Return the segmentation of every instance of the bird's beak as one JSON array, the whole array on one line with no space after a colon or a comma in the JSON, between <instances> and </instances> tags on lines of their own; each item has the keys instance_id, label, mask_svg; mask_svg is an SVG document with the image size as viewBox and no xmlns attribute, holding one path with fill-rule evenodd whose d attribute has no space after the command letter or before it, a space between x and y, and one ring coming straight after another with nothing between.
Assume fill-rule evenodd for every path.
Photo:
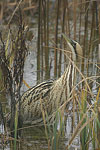
<instances>
[{"instance_id":1,"label":"bird's beak","mask_svg":"<svg viewBox=\"0 0 100 150\"><path fill-rule=\"evenodd\" d=\"M82 49L81 46L77 42L68 38L64 33L61 34L65 41L67 42L67 44L69 45L70 49L71 49L73 56L73 61L75 57L77 57L77 56L83 56L83 52L82 52ZM74 56L76 56L74 57Z\"/></svg>"},{"instance_id":2,"label":"bird's beak","mask_svg":"<svg viewBox=\"0 0 100 150\"><path fill-rule=\"evenodd\" d=\"M64 33L60 34L62 35L66 42L71 44L72 42L72 40L67 37Z\"/></svg>"},{"instance_id":3,"label":"bird's beak","mask_svg":"<svg viewBox=\"0 0 100 150\"><path fill-rule=\"evenodd\" d=\"M65 40L69 46L69 47L71 50L73 56L73 60L76 61L77 54L76 49L76 44L73 40L69 39L66 35L62 33L62 35Z\"/></svg>"},{"instance_id":4,"label":"bird's beak","mask_svg":"<svg viewBox=\"0 0 100 150\"><path fill-rule=\"evenodd\" d=\"M65 40L71 49L72 50L73 48L76 54L76 45L75 41L70 39L63 33L62 34L62 35Z\"/></svg>"}]
</instances>

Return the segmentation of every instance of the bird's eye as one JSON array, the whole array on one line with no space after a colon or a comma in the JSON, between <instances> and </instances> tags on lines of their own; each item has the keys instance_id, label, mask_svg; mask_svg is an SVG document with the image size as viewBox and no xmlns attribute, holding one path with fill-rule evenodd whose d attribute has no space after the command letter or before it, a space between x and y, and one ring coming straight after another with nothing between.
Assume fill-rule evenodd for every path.
<instances>
[{"instance_id":1,"label":"bird's eye","mask_svg":"<svg viewBox=\"0 0 100 150\"><path fill-rule=\"evenodd\" d=\"M76 43L72 40L71 39L71 44L76 51Z\"/></svg>"},{"instance_id":2,"label":"bird's eye","mask_svg":"<svg viewBox=\"0 0 100 150\"><path fill-rule=\"evenodd\" d=\"M76 55L77 57L77 52L76 45L77 43L73 40L71 40L71 44L73 47Z\"/></svg>"}]
</instances>

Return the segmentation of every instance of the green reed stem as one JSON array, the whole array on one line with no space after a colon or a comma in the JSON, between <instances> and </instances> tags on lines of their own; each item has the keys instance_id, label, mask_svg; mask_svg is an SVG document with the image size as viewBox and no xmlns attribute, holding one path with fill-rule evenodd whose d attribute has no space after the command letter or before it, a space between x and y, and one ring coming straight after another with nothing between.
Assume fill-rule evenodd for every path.
<instances>
[{"instance_id":1,"label":"green reed stem","mask_svg":"<svg viewBox=\"0 0 100 150\"><path fill-rule=\"evenodd\" d=\"M16 143L17 135L17 131L18 119L18 113L16 109L15 118L15 127L14 140L14 150L16 150Z\"/></svg>"}]
</instances>

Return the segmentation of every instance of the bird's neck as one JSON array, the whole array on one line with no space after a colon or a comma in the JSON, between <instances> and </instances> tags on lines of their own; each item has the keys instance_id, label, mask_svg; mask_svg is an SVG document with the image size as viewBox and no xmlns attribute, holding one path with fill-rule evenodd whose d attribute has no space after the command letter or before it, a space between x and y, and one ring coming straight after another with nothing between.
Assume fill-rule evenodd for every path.
<instances>
[{"instance_id":1,"label":"bird's neck","mask_svg":"<svg viewBox=\"0 0 100 150\"><path fill-rule=\"evenodd\" d=\"M71 93L73 86L74 88L76 75L76 70L74 64L71 62L70 61L64 73L61 78L62 78L62 82L64 82L65 87L66 85L67 91L67 95L69 95Z\"/></svg>"}]
</instances>

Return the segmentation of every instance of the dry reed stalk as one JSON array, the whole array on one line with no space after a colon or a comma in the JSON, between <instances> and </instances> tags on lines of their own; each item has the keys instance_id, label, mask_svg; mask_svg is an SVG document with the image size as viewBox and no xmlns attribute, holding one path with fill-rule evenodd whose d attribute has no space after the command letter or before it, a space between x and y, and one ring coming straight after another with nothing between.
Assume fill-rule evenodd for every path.
<instances>
[{"instance_id":1,"label":"dry reed stalk","mask_svg":"<svg viewBox=\"0 0 100 150\"><path fill-rule=\"evenodd\" d=\"M99 100L100 94L100 86L99 88L96 99L97 103L98 116L98 119L100 123L100 104ZM98 124L97 126L97 137L100 144L100 126Z\"/></svg>"},{"instance_id":2,"label":"dry reed stalk","mask_svg":"<svg viewBox=\"0 0 100 150\"><path fill-rule=\"evenodd\" d=\"M43 36L44 31L43 20L43 2L42 4L41 8L42 6L41 15L41 21L40 25L42 26L40 26L41 30L40 28L41 32L41 38L40 36L41 40L41 44L40 42L41 48L41 81L43 81L43 75L44 61L44 49L43 45L44 39L44 34Z\"/></svg>"},{"instance_id":3,"label":"dry reed stalk","mask_svg":"<svg viewBox=\"0 0 100 150\"><path fill-rule=\"evenodd\" d=\"M63 8L62 21L62 33L64 33L65 21L66 7L66 0L63 0ZM59 64L58 73L58 77L62 76L61 75L61 69L62 55L62 51L60 51L59 54ZM61 35L61 40L60 47L62 50L62 46L63 38Z\"/></svg>"},{"instance_id":4,"label":"dry reed stalk","mask_svg":"<svg viewBox=\"0 0 100 150\"><path fill-rule=\"evenodd\" d=\"M85 7L85 17L84 21L85 19L84 32L84 43L83 52L83 56L85 56L85 55L88 50L88 45L87 47L88 41L88 18L89 4L90 2L87 0L85 0L85 5L84 3Z\"/></svg>"},{"instance_id":5,"label":"dry reed stalk","mask_svg":"<svg viewBox=\"0 0 100 150\"><path fill-rule=\"evenodd\" d=\"M41 20L41 0L39 0L39 11L38 24L38 35L37 48L37 83L39 83L40 77L40 37L41 31L40 33Z\"/></svg>"},{"instance_id":6,"label":"dry reed stalk","mask_svg":"<svg viewBox=\"0 0 100 150\"><path fill-rule=\"evenodd\" d=\"M100 2L98 0L98 17L99 31L99 53L100 51ZM99 126L97 127L98 131L98 139L100 143L100 127ZM98 119L100 123L100 111L98 109ZM99 95L100 95L100 89L99 87L98 94ZM100 103L98 103L98 108L99 106L100 108L99 104L100 106ZM100 67L100 63L99 66ZM98 69L100 70L100 68ZM98 99L99 96L97 98ZM99 80L100 82L100 79Z\"/></svg>"},{"instance_id":7,"label":"dry reed stalk","mask_svg":"<svg viewBox=\"0 0 100 150\"><path fill-rule=\"evenodd\" d=\"M73 133L68 145L67 144L66 150L68 150L73 141L77 135L79 135L84 128L92 121L93 121L94 117L95 116L92 117L88 120L82 125L83 120L84 120L87 115L86 113L85 113L82 118L79 122L74 132L75 133Z\"/></svg>"},{"instance_id":8,"label":"dry reed stalk","mask_svg":"<svg viewBox=\"0 0 100 150\"><path fill-rule=\"evenodd\" d=\"M46 45L45 50L45 80L49 79L50 78L49 65L49 46L48 48L49 42L49 0L47 0L47 1L45 5L45 23L44 21L45 25L45 33L44 31L45 37L45 47Z\"/></svg>"},{"instance_id":9,"label":"dry reed stalk","mask_svg":"<svg viewBox=\"0 0 100 150\"><path fill-rule=\"evenodd\" d=\"M89 50L88 54L89 52L88 56L91 56L89 54L91 53L93 46L93 40L95 35L94 31L95 33L94 29L95 31L95 20L96 22L95 18L96 6L95 8L96 2L94 2L96 1L92 2L92 8L91 9L92 13L92 17L91 30L89 44Z\"/></svg>"},{"instance_id":10,"label":"dry reed stalk","mask_svg":"<svg viewBox=\"0 0 100 150\"><path fill-rule=\"evenodd\" d=\"M57 11L56 20L55 33L55 42L57 48L58 40L58 23L60 10L60 5L61 1L59 0L57 0ZM54 54L54 76L57 77L57 49L55 49Z\"/></svg>"},{"instance_id":11,"label":"dry reed stalk","mask_svg":"<svg viewBox=\"0 0 100 150\"><path fill-rule=\"evenodd\" d=\"M98 9L99 7L98 11L98 15L99 27L99 45L100 43L100 2L98 2Z\"/></svg>"},{"instance_id":12,"label":"dry reed stalk","mask_svg":"<svg viewBox=\"0 0 100 150\"><path fill-rule=\"evenodd\" d=\"M69 14L70 11L69 6L70 2L67 1L69 0L66 0L66 21L65 26L66 24L65 28L66 26L66 32L69 37L70 37L71 33L70 26L70 12ZM67 60L66 61L66 56L64 54L64 63L65 61L64 70L66 68L66 64ZM66 45L64 42L64 47L65 49Z\"/></svg>"},{"instance_id":13,"label":"dry reed stalk","mask_svg":"<svg viewBox=\"0 0 100 150\"><path fill-rule=\"evenodd\" d=\"M3 2L0 2L0 19L1 21L3 17L4 9Z\"/></svg>"},{"instance_id":14,"label":"dry reed stalk","mask_svg":"<svg viewBox=\"0 0 100 150\"><path fill-rule=\"evenodd\" d=\"M44 58L45 70L45 78L48 78L46 76L47 76L48 62L48 58L47 60L48 56L48 47L46 47L47 45L46 46L47 42L47 2L46 1L42 1L43 13L43 18L42 16L43 22L43 33L42 31L43 35L43 40L42 47L44 42L44 51L43 49L44 53ZM42 40L42 39L41 38L41 40Z\"/></svg>"},{"instance_id":15,"label":"dry reed stalk","mask_svg":"<svg viewBox=\"0 0 100 150\"><path fill-rule=\"evenodd\" d=\"M22 0L20 0L12 14L8 23L8 27L9 26L16 12L19 8L21 3L22 3Z\"/></svg>"},{"instance_id":16,"label":"dry reed stalk","mask_svg":"<svg viewBox=\"0 0 100 150\"><path fill-rule=\"evenodd\" d=\"M70 17L69 12L70 12L68 0L66 0L66 4L67 12L66 19L67 17L66 21L67 21L66 25L67 23L66 28L66 33L67 31L69 38L71 34L70 29Z\"/></svg>"},{"instance_id":17,"label":"dry reed stalk","mask_svg":"<svg viewBox=\"0 0 100 150\"><path fill-rule=\"evenodd\" d=\"M82 20L82 0L81 0L80 4L81 2L80 7L79 21L79 42L80 44L81 32Z\"/></svg>"},{"instance_id":18,"label":"dry reed stalk","mask_svg":"<svg viewBox=\"0 0 100 150\"><path fill-rule=\"evenodd\" d=\"M74 0L73 3L73 15L74 19L73 17L74 27L74 40L76 40L76 18L77 20L76 16L76 12L77 4L77 0Z\"/></svg>"}]
</instances>

